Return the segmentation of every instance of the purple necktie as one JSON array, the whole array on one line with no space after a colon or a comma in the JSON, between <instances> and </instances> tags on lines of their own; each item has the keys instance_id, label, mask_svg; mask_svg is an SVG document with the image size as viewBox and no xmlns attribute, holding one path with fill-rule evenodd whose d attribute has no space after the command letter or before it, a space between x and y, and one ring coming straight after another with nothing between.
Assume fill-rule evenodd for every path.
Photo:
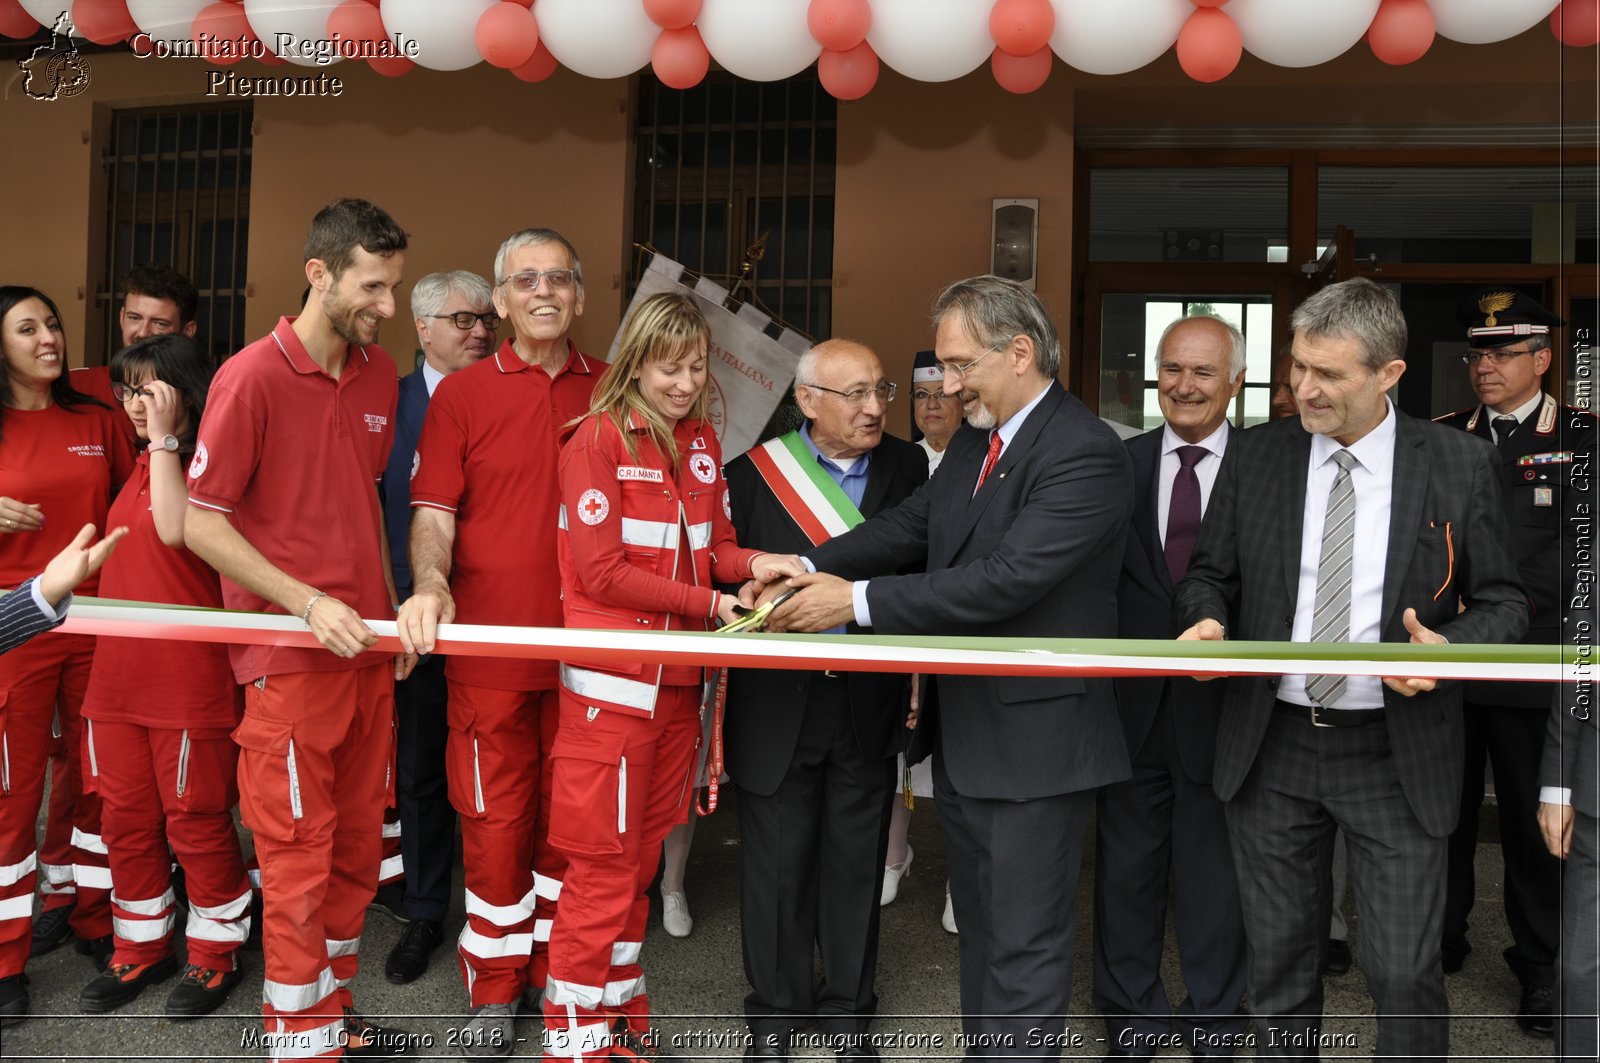
<instances>
[{"instance_id":1,"label":"purple necktie","mask_svg":"<svg viewBox=\"0 0 1600 1063\"><path fill-rule=\"evenodd\" d=\"M1200 485L1194 467L1210 451L1199 445L1185 445L1176 449L1181 465L1174 479L1170 499L1165 542L1165 555L1171 580L1175 585L1186 574L1201 523L1202 513Z\"/></svg>"}]
</instances>

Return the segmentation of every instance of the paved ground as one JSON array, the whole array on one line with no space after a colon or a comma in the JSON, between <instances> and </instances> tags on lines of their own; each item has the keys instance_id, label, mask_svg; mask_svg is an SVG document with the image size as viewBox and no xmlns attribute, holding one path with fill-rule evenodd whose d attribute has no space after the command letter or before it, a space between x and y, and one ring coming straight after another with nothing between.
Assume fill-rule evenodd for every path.
<instances>
[{"instance_id":1,"label":"paved ground","mask_svg":"<svg viewBox=\"0 0 1600 1063\"><path fill-rule=\"evenodd\" d=\"M739 1058L743 1050L741 1012L744 989L737 925L738 860L735 799L730 787L718 814L701 822L688 874L688 894L697 925L690 939L672 940L655 923L646 942L645 962L664 1043L681 1058L706 1061ZM35 1017L0 1034L0 1057L22 1060L135 1059L189 1060L260 1059L265 1054L251 1042L259 1027L260 953L247 953L248 976L231 1000L230 1014L179 1025L155 1014L168 989L160 985L115 1016L79 1015L76 995L92 974L88 961L67 946L29 964ZM888 1042L887 1059L928 1060L957 1057L956 938L940 929L945 865L934 807L926 801L913 819L914 862L897 902L884 911L878 983L881 1016L875 1028ZM1453 1060L1549 1059L1552 1044L1523 1035L1508 1014L1516 1007L1519 985L1499 957L1508 940L1500 910L1499 847L1480 846L1475 950L1462 973L1450 978ZM374 913L364 936L363 969L354 986L358 1005L374 1020L412 1032L426 1046L418 1058L457 1058L449 1036L462 1022L466 999L450 951L442 948L425 978L407 987L390 986L382 976L383 960L400 933L396 922ZM1323 1049L1323 1059L1370 1057L1375 1029L1360 967L1327 982L1327 1031L1349 1046ZM1103 1030L1090 1005L1087 937L1093 867L1086 863L1079 892L1080 933L1073 1001L1081 1013L1068 1021L1064 1058L1096 1058L1104 1054ZM518 1023L518 1057L537 1057L539 1029L536 1019ZM1169 939L1167 983L1175 999L1182 996L1174 949ZM821 1047L796 1047L799 1058L831 1058ZM463 917L457 910L449 932L453 936Z\"/></svg>"}]
</instances>

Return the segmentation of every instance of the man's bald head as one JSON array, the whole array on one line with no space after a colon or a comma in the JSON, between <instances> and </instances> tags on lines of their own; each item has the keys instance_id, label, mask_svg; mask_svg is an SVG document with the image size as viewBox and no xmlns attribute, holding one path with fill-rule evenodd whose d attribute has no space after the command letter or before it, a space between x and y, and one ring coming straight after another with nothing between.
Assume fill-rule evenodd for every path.
<instances>
[{"instance_id":1,"label":"man's bald head","mask_svg":"<svg viewBox=\"0 0 1600 1063\"><path fill-rule=\"evenodd\" d=\"M802 356L796 370L796 401L811 424L812 440L826 457L852 459L875 448L882 438L889 389L880 360L870 347L850 339L829 339L814 346Z\"/></svg>"}]
</instances>

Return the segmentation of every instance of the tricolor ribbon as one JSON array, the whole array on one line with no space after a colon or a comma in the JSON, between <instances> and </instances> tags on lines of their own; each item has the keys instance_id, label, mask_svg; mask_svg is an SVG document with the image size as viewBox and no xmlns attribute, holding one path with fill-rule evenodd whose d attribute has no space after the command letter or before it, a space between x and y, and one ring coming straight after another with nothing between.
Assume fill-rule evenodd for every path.
<instances>
[{"instance_id":1,"label":"tricolor ribbon","mask_svg":"<svg viewBox=\"0 0 1600 1063\"><path fill-rule=\"evenodd\" d=\"M1157 640L851 635L737 634L546 628L453 624L439 626L436 651L452 655L546 659L601 666L620 662L760 668L1019 676L1240 675L1325 674L1545 681L1592 679L1593 660L1574 646L1368 643L1196 642ZM80 634L318 648L317 640L297 617L77 598L61 631ZM395 653L400 649L394 620L365 620L380 639L373 652Z\"/></svg>"}]
</instances>

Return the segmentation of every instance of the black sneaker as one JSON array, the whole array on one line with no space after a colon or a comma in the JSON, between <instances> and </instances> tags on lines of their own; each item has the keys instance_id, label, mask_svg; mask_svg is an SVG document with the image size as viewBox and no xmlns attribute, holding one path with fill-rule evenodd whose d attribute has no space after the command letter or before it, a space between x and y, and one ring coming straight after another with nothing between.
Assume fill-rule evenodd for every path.
<instances>
[{"instance_id":1,"label":"black sneaker","mask_svg":"<svg viewBox=\"0 0 1600 1063\"><path fill-rule=\"evenodd\" d=\"M407 984L422 976L427 970L431 953L439 947L444 937L441 923L435 920L417 919L410 922L403 930L399 940L386 959L385 974L387 980L394 984Z\"/></svg>"},{"instance_id":2,"label":"black sneaker","mask_svg":"<svg viewBox=\"0 0 1600 1063\"><path fill-rule=\"evenodd\" d=\"M378 1027L357 1014L354 1008L345 1008L345 1055L352 1058L385 1059L405 1056L410 1053L412 1041L410 1034L400 1030Z\"/></svg>"},{"instance_id":3,"label":"black sneaker","mask_svg":"<svg viewBox=\"0 0 1600 1063\"><path fill-rule=\"evenodd\" d=\"M46 910L33 920L31 935L30 956L46 955L65 942L70 934L69 920L75 908L73 903Z\"/></svg>"},{"instance_id":4,"label":"black sneaker","mask_svg":"<svg viewBox=\"0 0 1600 1063\"><path fill-rule=\"evenodd\" d=\"M90 939L80 938L75 942L75 949L79 954L89 957L98 969L105 969L109 963L113 954L115 945L113 935L108 934L100 937Z\"/></svg>"},{"instance_id":5,"label":"black sneaker","mask_svg":"<svg viewBox=\"0 0 1600 1063\"><path fill-rule=\"evenodd\" d=\"M1339 976L1348 973L1353 963L1353 955L1348 941L1330 937L1324 964L1324 974L1332 976Z\"/></svg>"},{"instance_id":6,"label":"black sneaker","mask_svg":"<svg viewBox=\"0 0 1600 1063\"><path fill-rule=\"evenodd\" d=\"M0 978L0 1026L10 1025L23 1021L29 1014L28 978L24 973Z\"/></svg>"},{"instance_id":7,"label":"black sneaker","mask_svg":"<svg viewBox=\"0 0 1600 1063\"><path fill-rule=\"evenodd\" d=\"M116 1009L138 997L145 987L170 977L175 973L177 966L176 958L170 955L148 964L119 964L107 967L80 992L80 1005L86 1012L105 1013Z\"/></svg>"},{"instance_id":8,"label":"black sneaker","mask_svg":"<svg viewBox=\"0 0 1600 1063\"><path fill-rule=\"evenodd\" d=\"M234 968L229 971L220 971L191 964L187 965L178 983L173 989L166 1002L166 1012L169 1018L179 1020L200 1017L216 1011L243 977L242 965L236 955Z\"/></svg>"}]
</instances>

